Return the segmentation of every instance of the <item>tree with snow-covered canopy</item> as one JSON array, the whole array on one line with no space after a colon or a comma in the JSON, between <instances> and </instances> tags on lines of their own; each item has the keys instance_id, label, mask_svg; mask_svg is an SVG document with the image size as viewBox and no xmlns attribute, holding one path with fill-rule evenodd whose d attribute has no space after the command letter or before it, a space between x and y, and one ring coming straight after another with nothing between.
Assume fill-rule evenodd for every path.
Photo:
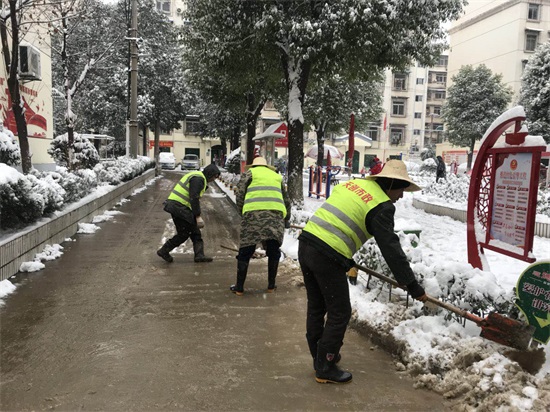
<instances>
[{"instance_id":1,"label":"tree with snow-covered canopy","mask_svg":"<svg viewBox=\"0 0 550 412\"><path fill-rule=\"evenodd\" d=\"M109 60L111 56L116 50L113 46L123 37L123 32L113 39L108 34L111 30L107 21L111 7L98 0L67 0L54 3L51 7L51 12L56 19L52 19L49 26L52 36L52 53L54 57L54 64L60 65L62 70L54 71L55 86L62 86L56 91L64 96L65 108L64 118L67 136L67 146L68 150L67 167L72 168L75 139L76 114L73 110L73 100L76 94L81 91L82 84L89 80L89 72L96 70L97 66ZM106 39L113 40L107 44Z\"/></svg>"},{"instance_id":2,"label":"tree with snow-covered canopy","mask_svg":"<svg viewBox=\"0 0 550 412\"><path fill-rule=\"evenodd\" d=\"M472 157L476 140L480 140L493 121L504 112L511 101L512 95L512 89L503 83L501 74L495 74L483 64L474 68L470 65L462 66L459 71L452 79L453 84L447 89L447 99L442 109L442 117L445 121L447 126L447 135L449 142L457 146L468 147L467 170L471 170Z\"/></svg>"},{"instance_id":3,"label":"tree with snow-covered canopy","mask_svg":"<svg viewBox=\"0 0 550 412\"><path fill-rule=\"evenodd\" d=\"M254 157L254 140L257 120L267 101L284 92L281 83L278 52L255 39L255 23L260 18L263 5L259 2L191 1L185 16L192 23L183 29L185 47L184 51L188 76L203 97L205 101L222 106L233 112L239 109L245 113L246 131L247 136L246 155L247 162L251 163ZM234 22L238 27L227 27Z\"/></svg>"},{"instance_id":4,"label":"tree with snow-covered canopy","mask_svg":"<svg viewBox=\"0 0 550 412\"><path fill-rule=\"evenodd\" d=\"M519 102L524 108L526 113L528 130L531 135L539 135L543 137L547 143L550 143L550 41L537 47L534 54L531 56L526 65L522 76Z\"/></svg>"},{"instance_id":5,"label":"tree with snow-covered canopy","mask_svg":"<svg viewBox=\"0 0 550 412\"><path fill-rule=\"evenodd\" d=\"M139 26L141 39L140 46L138 103L138 117L143 124L149 125L154 132L154 156L157 162L157 172L160 172L159 153L159 143L161 130L179 129L181 126L180 122L185 119L185 112L188 105L182 61L181 45L176 27L161 12L157 11L154 2L145 2L139 6L140 22Z\"/></svg>"},{"instance_id":6,"label":"tree with snow-covered canopy","mask_svg":"<svg viewBox=\"0 0 550 412\"><path fill-rule=\"evenodd\" d=\"M464 0L425 0L421 4L407 0L380 1L376 0L308 1L303 0L258 2L236 2L232 0L195 0L189 2L189 9L200 3L213 15L223 16L221 25L207 27L200 33L209 49L211 57L221 66L234 60L234 52L240 52L235 46L246 41L254 42L256 49L278 51L278 62L272 62L273 67L280 67L286 90L289 134L288 191L291 202L297 205L303 205L303 187L302 183L304 118L302 108L312 73L329 76L342 73L348 79L368 79L372 72L385 67L404 67L413 59L425 64L431 64L444 47L445 32L440 23L454 19L461 13ZM191 18L190 25L195 24Z\"/></svg>"},{"instance_id":7,"label":"tree with snow-covered canopy","mask_svg":"<svg viewBox=\"0 0 550 412\"><path fill-rule=\"evenodd\" d=\"M316 74L312 75L310 92L305 96L303 108L305 125L312 125L316 133L318 150L317 164L322 166L324 155L324 143L327 132L340 133L344 130L349 130L350 116L354 112L354 120L355 130L359 131L370 122L378 120L381 113L382 93L381 76L376 77L371 81L358 80L354 81L349 81L337 74L333 76L325 76L319 79Z\"/></svg>"}]
</instances>

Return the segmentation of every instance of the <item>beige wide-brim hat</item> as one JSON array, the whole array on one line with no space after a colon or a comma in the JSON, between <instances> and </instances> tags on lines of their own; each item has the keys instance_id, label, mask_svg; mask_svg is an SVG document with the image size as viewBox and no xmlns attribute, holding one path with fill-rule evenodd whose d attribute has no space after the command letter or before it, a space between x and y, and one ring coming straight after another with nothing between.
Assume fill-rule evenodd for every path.
<instances>
[{"instance_id":1,"label":"beige wide-brim hat","mask_svg":"<svg viewBox=\"0 0 550 412\"><path fill-rule=\"evenodd\" d=\"M256 157L253 161L253 163L249 165L246 165L245 168L247 169L258 166L264 166L274 171L276 170L274 166L268 165L266 159L260 156L261 157Z\"/></svg>"},{"instance_id":2,"label":"beige wide-brim hat","mask_svg":"<svg viewBox=\"0 0 550 412\"><path fill-rule=\"evenodd\" d=\"M392 159L385 163L381 172L375 175L367 175L364 179L370 180L374 180L379 177L383 177L388 178L401 180L410 183L410 186L404 189L404 191L411 192L423 190L409 177L406 166L404 162L400 160Z\"/></svg>"}]
</instances>

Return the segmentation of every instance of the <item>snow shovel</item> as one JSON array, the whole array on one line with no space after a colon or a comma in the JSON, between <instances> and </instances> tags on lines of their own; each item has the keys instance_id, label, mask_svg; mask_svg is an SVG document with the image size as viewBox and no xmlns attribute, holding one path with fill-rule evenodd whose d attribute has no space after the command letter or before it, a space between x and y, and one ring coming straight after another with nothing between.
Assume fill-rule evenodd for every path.
<instances>
[{"instance_id":1,"label":"snow shovel","mask_svg":"<svg viewBox=\"0 0 550 412\"><path fill-rule=\"evenodd\" d=\"M464 318L473 322L482 329L480 336L491 341L520 350L525 350L529 348L530 342L533 334L535 330L535 326L526 325L518 321L493 312L486 317L482 318L467 311L440 300L431 296L427 295L427 301L446 309ZM361 265L355 264L355 267L375 277L396 287L406 290L394 280L388 277Z\"/></svg>"}]
</instances>

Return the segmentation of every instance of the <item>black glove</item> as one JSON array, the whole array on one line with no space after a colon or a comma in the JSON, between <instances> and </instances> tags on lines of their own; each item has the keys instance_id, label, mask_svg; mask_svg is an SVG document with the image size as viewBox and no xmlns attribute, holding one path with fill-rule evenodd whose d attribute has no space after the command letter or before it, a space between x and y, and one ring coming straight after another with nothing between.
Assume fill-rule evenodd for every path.
<instances>
[{"instance_id":1,"label":"black glove","mask_svg":"<svg viewBox=\"0 0 550 412\"><path fill-rule=\"evenodd\" d=\"M284 224L285 229L289 229L290 227L290 223L287 219L286 221L285 219Z\"/></svg>"},{"instance_id":2,"label":"black glove","mask_svg":"<svg viewBox=\"0 0 550 412\"><path fill-rule=\"evenodd\" d=\"M408 285L407 284L407 289L409 293L413 298L418 300L421 301L425 301L427 298L425 291L421 285L415 280Z\"/></svg>"}]
</instances>

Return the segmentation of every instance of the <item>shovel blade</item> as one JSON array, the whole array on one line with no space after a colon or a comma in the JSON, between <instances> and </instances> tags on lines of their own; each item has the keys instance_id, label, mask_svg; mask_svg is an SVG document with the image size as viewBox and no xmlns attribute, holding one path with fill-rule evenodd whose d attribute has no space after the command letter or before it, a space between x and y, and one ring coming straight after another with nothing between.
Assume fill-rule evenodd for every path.
<instances>
[{"instance_id":1,"label":"shovel blade","mask_svg":"<svg viewBox=\"0 0 550 412\"><path fill-rule=\"evenodd\" d=\"M533 334L535 330L534 326L527 325L515 320L493 312L486 317L480 326L482 330L480 336L484 338L515 349L524 350L528 349Z\"/></svg>"}]
</instances>

